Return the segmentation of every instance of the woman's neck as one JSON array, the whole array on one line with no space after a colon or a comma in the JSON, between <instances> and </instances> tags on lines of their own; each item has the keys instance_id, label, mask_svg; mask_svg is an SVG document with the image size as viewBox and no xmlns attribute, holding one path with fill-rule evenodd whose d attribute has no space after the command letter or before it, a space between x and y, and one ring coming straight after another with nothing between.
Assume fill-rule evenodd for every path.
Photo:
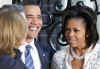
<instances>
[{"instance_id":1,"label":"woman's neck","mask_svg":"<svg viewBox=\"0 0 100 69\"><path fill-rule=\"evenodd\" d=\"M81 56L85 54L87 52L88 48L73 48L74 51L77 56Z\"/></svg>"}]
</instances>

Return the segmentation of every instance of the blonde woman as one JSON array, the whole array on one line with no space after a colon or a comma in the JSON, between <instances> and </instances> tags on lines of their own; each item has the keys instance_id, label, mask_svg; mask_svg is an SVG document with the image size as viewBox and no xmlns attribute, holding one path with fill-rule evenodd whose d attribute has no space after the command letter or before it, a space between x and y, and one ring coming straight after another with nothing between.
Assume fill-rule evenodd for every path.
<instances>
[{"instance_id":1,"label":"blonde woman","mask_svg":"<svg viewBox=\"0 0 100 69\"><path fill-rule=\"evenodd\" d=\"M24 19L18 12L14 11L8 11L6 12L5 12L1 14L0 15L0 69L26 69L26 68L23 63L19 60L17 59L13 59L17 56L14 50L15 49L16 49L21 45L23 40L24 40L27 30L27 24L26 24Z\"/></svg>"}]
</instances>

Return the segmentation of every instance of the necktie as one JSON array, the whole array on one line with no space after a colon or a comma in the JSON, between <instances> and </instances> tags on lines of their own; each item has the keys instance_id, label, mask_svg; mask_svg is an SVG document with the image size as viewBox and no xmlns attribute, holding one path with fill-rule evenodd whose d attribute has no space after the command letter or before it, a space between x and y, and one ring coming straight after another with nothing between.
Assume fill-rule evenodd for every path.
<instances>
[{"instance_id":1,"label":"necktie","mask_svg":"<svg viewBox=\"0 0 100 69\"><path fill-rule=\"evenodd\" d=\"M28 45L26 46L25 57L25 64L28 69L34 69L34 66L32 58L30 51L31 47L32 46Z\"/></svg>"}]
</instances>

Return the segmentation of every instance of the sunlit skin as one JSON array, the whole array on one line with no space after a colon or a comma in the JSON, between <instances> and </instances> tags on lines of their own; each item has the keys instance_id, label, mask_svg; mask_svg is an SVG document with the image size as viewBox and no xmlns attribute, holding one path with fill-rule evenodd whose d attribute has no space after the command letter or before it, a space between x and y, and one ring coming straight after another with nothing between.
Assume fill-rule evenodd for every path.
<instances>
[{"instance_id":1,"label":"sunlit skin","mask_svg":"<svg viewBox=\"0 0 100 69\"><path fill-rule=\"evenodd\" d=\"M35 5L26 5L25 7L24 5L25 11L25 12L28 24L28 31L27 35L26 42L30 42L35 38L37 38L38 34L39 33L42 26L42 19L41 12L39 7Z\"/></svg>"}]
</instances>

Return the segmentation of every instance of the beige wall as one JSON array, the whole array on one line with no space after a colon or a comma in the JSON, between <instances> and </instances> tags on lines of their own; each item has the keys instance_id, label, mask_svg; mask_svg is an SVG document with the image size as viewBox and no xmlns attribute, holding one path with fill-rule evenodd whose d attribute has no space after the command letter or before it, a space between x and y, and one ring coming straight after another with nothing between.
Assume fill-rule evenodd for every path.
<instances>
[{"instance_id":1,"label":"beige wall","mask_svg":"<svg viewBox=\"0 0 100 69\"><path fill-rule=\"evenodd\" d=\"M97 21L97 28L99 35L99 43L100 41L100 14L96 17L98 18ZM99 13L100 11L100 0L97 0L98 7Z\"/></svg>"},{"instance_id":2,"label":"beige wall","mask_svg":"<svg viewBox=\"0 0 100 69\"><path fill-rule=\"evenodd\" d=\"M0 0L0 7L1 7L5 4L12 4L12 0Z\"/></svg>"}]
</instances>

